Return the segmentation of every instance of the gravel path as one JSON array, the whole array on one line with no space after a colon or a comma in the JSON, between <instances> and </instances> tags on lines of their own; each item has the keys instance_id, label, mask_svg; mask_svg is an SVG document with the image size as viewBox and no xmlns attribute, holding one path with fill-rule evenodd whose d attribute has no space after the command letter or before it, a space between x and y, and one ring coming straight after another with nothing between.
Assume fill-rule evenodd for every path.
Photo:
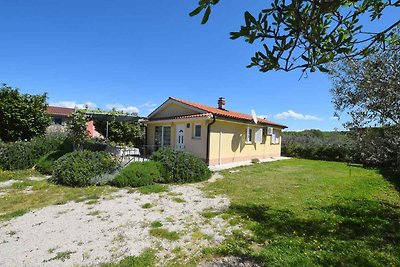
<instances>
[{"instance_id":1,"label":"gravel path","mask_svg":"<svg viewBox=\"0 0 400 267\"><path fill-rule=\"evenodd\" d=\"M232 229L225 221L217 216L209 220L201 214L206 210L222 210L228 207L229 203L228 199L218 196L214 198L207 198L197 185L189 185L169 186L169 192L147 195L136 192L130 193L125 190L121 190L106 197L93 204L70 202L64 205L50 206L33 211L9 221L0 223L0 266L56 266L95 265L106 262L115 261L130 255L139 255L145 248L152 248L156 249L160 266L173 254L172 250L179 248L191 256L198 254L203 247L217 244L223 240L225 234L229 234ZM149 232L151 228L150 224L155 221L160 221L165 229L178 232L180 236L179 240L173 241L152 236ZM147 203L151 204L149 209L143 207Z\"/></svg>"}]
</instances>

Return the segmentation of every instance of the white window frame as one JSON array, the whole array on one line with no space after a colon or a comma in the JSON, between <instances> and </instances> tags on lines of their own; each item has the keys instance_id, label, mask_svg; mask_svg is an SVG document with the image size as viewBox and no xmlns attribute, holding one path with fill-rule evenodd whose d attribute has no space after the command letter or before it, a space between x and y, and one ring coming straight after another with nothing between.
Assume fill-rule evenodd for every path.
<instances>
[{"instance_id":1,"label":"white window frame","mask_svg":"<svg viewBox=\"0 0 400 267\"><path fill-rule=\"evenodd\" d=\"M273 131L271 137L271 144L275 145L279 145L280 143L280 131L277 129L273 129Z\"/></svg>"},{"instance_id":2,"label":"white window frame","mask_svg":"<svg viewBox=\"0 0 400 267\"><path fill-rule=\"evenodd\" d=\"M202 131L202 127L201 123L195 123L193 126L193 134L192 138L195 139L201 139ZM200 135L198 136L196 136L196 127L199 126L200 126Z\"/></svg>"},{"instance_id":3,"label":"white window frame","mask_svg":"<svg viewBox=\"0 0 400 267\"><path fill-rule=\"evenodd\" d=\"M251 127L247 127L246 131L245 142L247 144L252 144L254 140L253 135L253 129Z\"/></svg>"}]
</instances>

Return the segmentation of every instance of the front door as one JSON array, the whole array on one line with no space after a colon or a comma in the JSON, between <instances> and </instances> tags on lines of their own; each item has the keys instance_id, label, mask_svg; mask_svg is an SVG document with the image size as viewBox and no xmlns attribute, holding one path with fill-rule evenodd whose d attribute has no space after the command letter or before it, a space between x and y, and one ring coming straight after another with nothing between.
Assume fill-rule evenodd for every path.
<instances>
[{"instance_id":1,"label":"front door","mask_svg":"<svg viewBox=\"0 0 400 267\"><path fill-rule=\"evenodd\" d=\"M176 126L176 149L179 150L183 150L185 148L184 141L184 133L185 127L184 129L184 124L179 124L177 125Z\"/></svg>"}]
</instances>

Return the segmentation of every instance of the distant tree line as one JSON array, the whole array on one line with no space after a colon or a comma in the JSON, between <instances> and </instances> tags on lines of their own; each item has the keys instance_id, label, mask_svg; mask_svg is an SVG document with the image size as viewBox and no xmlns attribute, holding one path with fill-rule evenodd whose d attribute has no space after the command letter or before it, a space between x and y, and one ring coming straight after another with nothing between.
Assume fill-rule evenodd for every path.
<instances>
[{"instance_id":1,"label":"distant tree line","mask_svg":"<svg viewBox=\"0 0 400 267\"><path fill-rule=\"evenodd\" d=\"M400 150L397 149L397 146L393 146L392 142L399 133L395 131L397 128L383 127L375 128L353 129L349 131L342 131L325 132L318 130L306 130L299 132L285 132L282 141L282 155L286 156L310 159L347 162L363 164L364 166L375 167L383 167L399 169L399 162Z\"/></svg>"}]
</instances>

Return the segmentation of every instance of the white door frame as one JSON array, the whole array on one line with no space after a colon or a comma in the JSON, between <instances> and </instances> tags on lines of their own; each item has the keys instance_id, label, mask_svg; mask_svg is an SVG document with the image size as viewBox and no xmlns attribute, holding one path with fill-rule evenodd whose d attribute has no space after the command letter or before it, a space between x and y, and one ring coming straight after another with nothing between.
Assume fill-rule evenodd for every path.
<instances>
[{"instance_id":1,"label":"white door frame","mask_svg":"<svg viewBox=\"0 0 400 267\"><path fill-rule=\"evenodd\" d=\"M177 124L176 127L176 139L175 146L177 150L181 150L185 149L185 124Z\"/></svg>"}]
</instances>

